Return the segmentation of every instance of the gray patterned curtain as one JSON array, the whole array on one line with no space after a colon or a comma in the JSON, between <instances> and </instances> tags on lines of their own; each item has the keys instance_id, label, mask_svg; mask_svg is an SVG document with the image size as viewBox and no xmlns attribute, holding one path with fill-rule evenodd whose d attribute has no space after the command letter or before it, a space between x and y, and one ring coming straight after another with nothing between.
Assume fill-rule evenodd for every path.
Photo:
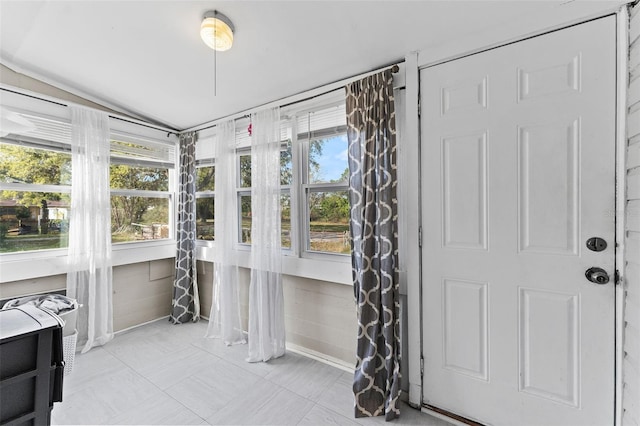
<instances>
[{"instance_id":1,"label":"gray patterned curtain","mask_svg":"<svg viewBox=\"0 0 640 426\"><path fill-rule=\"evenodd\" d=\"M352 240L352 271L358 319L357 358L353 389L355 397L355 416L360 417L385 415L387 421L399 416L400 375L399 306L398 287L396 169L396 137L394 104L391 69L346 85L347 134L349 145L349 164L350 174L349 197L351 206L350 225Z\"/></svg>"},{"instance_id":2,"label":"gray patterned curtain","mask_svg":"<svg viewBox=\"0 0 640 426\"><path fill-rule=\"evenodd\" d=\"M200 313L197 279L195 244L196 226L195 191L195 147L197 139L197 133L191 132L180 135L180 160L177 214L177 247L172 305L172 311L169 320L175 324L199 321Z\"/></svg>"}]
</instances>

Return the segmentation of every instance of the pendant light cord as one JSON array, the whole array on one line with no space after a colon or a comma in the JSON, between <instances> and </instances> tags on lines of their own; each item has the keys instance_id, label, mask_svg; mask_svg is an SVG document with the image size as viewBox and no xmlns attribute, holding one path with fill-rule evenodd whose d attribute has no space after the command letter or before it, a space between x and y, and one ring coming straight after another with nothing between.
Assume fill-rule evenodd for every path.
<instances>
[{"instance_id":1,"label":"pendant light cord","mask_svg":"<svg viewBox=\"0 0 640 426\"><path fill-rule=\"evenodd\" d=\"M217 95L217 49L218 48L214 49L214 97L218 96ZM214 10L214 45L216 44L217 40L217 24L218 26L217 10Z\"/></svg>"}]
</instances>

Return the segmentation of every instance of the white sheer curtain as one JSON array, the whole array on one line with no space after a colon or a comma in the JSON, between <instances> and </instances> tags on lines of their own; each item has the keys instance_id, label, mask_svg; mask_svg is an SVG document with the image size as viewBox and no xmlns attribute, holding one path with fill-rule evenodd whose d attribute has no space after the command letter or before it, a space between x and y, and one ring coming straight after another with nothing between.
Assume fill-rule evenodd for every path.
<instances>
[{"instance_id":1,"label":"white sheer curtain","mask_svg":"<svg viewBox=\"0 0 640 426\"><path fill-rule=\"evenodd\" d=\"M215 195L215 257L212 298L212 302L207 333L207 337L220 338L228 345L247 342L242 331L240 316L238 269L232 258L232 252L236 237L237 221L236 211L228 206L236 205L236 181L235 120L230 120L217 126L217 140L215 146L215 180L216 184Z\"/></svg>"},{"instance_id":2,"label":"white sheer curtain","mask_svg":"<svg viewBox=\"0 0 640 426\"><path fill-rule=\"evenodd\" d=\"M72 106L72 185L68 256L69 260L69 271L67 275L67 296L77 299L80 306L78 316L78 345L82 347L83 354L95 346L103 345L113 338L112 292L111 221L109 168L110 154L110 136L108 114L84 108Z\"/></svg>"},{"instance_id":3,"label":"white sheer curtain","mask_svg":"<svg viewBox=\"0 0 640 426\"><path fill-rule=\"evenodd\" d=\"M251 263L252 267L249 300L249 362L265 361L282 356L285 350L284 307L281 272L280 177L280 113L277 107L252 114L252 124L253 128L251 164L252 188L252 216L251 239L252 246Z\"/></svg>"}]
</instances>

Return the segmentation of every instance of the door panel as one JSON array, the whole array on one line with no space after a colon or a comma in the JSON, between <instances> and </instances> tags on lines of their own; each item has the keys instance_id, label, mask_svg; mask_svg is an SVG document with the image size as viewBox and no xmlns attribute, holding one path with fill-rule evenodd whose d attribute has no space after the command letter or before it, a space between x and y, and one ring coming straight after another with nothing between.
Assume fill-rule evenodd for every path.
<instances>
[{"instance_id":1,"label":"door panel","mask_svg":"<svg viewBox=\"0 0 640 426\"><path fill-rule=\"evenodd\" d=\"M442 150L443 190L446 195L443 199L443 213L444 247L451 248L482 249L486 251L487 226L486 215L487 200L486 175L487 171L486 162L486 133L481 133L449 138L444 138L442 142Z\"/></svg>"},{"instance_id":2,"label":"door panel","mask_svg":"<svg viewBox=\"0 0 640 426\"><path fill-rule=\"evenodd\" d=\"M519 348L520 360L519 365L520 391L527 392L550 400L564 403L574 407L578 407L580 387L579 382L579 341L580 333L578 296L575 295L519 288Z\"/></svg>"},{"instance_id":3,"label":"door panel","mask_svg":"<svg viewBox=\"0 0 640 426\"><path fill-rule=\"evenodd\" d=\"M423 248L423 303L424 403L488 424L519 425L563 425L612 424L614 406L614 292L615 112L615 17L608 17L421 70L421 141ZM594 265L605 269L613 279L604 286L586 280L585 271ZM609 243L606 251L592 252L584 245L589 237L602 237Z\"/></svg>"},{"instance_id":4,"label":"door panel","mask_svg":"<svg viewBox=\"0 0 640 426\"><path fill-rule=\"evenodd\" d=\"M444 279L443 283L444 333L444 362L445 368L483 380L488 380L488 355L487 351L488 329L487 283L467 281L455 279Z\"/></svg>"},{"instance_id":5,"label":"door panel","mask_svg":"<svg viewBox=\"0 0 640 426\"><path fill-rule=\"evenodd\" d=\"M564 254L574 256L578 254L579 172L579 124L577 119L569 123L557 123L530 125L518 129L518 151L519 171L518 175L519 227L518 241L521 252L530 252Z\"/></svg>"}]
</instances>

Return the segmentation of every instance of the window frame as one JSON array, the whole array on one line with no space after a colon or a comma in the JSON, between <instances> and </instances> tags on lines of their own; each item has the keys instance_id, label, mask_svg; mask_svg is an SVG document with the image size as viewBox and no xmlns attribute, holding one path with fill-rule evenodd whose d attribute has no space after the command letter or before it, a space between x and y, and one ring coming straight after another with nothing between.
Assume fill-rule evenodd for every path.
<instances>
[{"instance_id":1,"label":"window frame","mask_svg":"<svg viewBox=\"0 0 640 426\"><path fill-rule=\"evenodd\" d=\"M301 258L329 260L343 262L350 262L350 254L312 250L311 249L309 194L313 192L327 192L344 191L348 192L349 186L348 180L343 182L329 182L309 183L309 154L311 141L324 138L346 135L347 129L346 123L341 126L324 128L317 131L300 132L296 125L294 129L294 139L297 146L299 170L298 176L299 182L297 186L300 188L297 200L300 214L298 215L299 243L299 254ZM298 122L298 117L345 104L345 100L321 103L311 107L295 112L294 124Z\"/></svg>"},{"instance_id":2,"label":"window frame","mask_svg":"<svg viewBox=\"0 0 640 426\"><path fill-rule=\"evenodd\" d=\"M344 191L348 193L348 185L340 183L328 183L324 184L309 184L303 185L304 200L303 207L303 218L305 222L303 248L302 252L304 257L314 258L318 256L338 256L342 257L350 255L344 253L330 252L311 249L311 231L310 226L311 222L310 218L309 199L310 194L314 192L320 193Z\"/></svg>"},{"instance_id":3,"label":"window frame","mask_svg":"<svg viewBox=\"0 0 640 426\"><path fill-rule=\"evenodd\" d=\"M49 249L4 253L0 253L0 284L10 282L64 274L68 273L68 248ZM21 89L3 90L0 105L8 111L53 121L56 126L70 126L70 111L67 105L52 97L28 92ZM125 244L112 244L112 265L117 266L175 257L175 225L167 239L129 242ZM138 138L155 140L167 145L178 152L179 148L179 140L174 130L154 125L110 112L109 116L110 138L116 132L126 133ZM177 191L177 181L169 182L172 201L169 210L169 221L172 226L175 221L175 195ZM71 186L67 185L68 189L54 184L53 192L71 192ZM60 144L49 140L52 146L59 148ZM178 166L177 154L174 165L174 174ZM21 186L18 190L26 189L26 186ZM37 142L45 140L41 138Z\"/></svg>"},{"instance_id":4,"label":"window frame","mask_svg":"<svg viewBox=\"0 0 640 426\"><path fill-rule=\"evenodd\" d=\"M247 196L251 198L252 187L252 183L248 186L242 186L241 158L244 156L248 156L251 161L251 146L245 146L236 148L235 158L236 164L236 198L235 196L236 204L234 207L236 212L236 234L235 243L237 248L241 250L250 251L251 249L251 244L243 242L242 211L242 198Z\"/></svg>"},{"instance_id":5,"label":"window frame","mask_svg":"<svg viewBox=\"0 0 640 426\"><path fill-rule=\"evenodd\" d=\"M176 151L173 162L164 162L139 158L125 159L111 155L109 166L114 165L125 165L133 167L150 168L166 168L168 176L167 190L146 190L126 188L114 188L110 187L110 198L116 196L145 198L162 199L168 199L167 215L168 236L165 238L116 242L112 242L112 250L118 246L122 245L139 244L148 244L154 241L164 241L168 240L175 241L176 226L175 221L176 215L177 173L179 154L176 147ZM110 130L110 139L112 142L116 139L121 142L140 140L148 140L154 143L161 144L165 143L157 140L117 131Z\"/></svg>"},{"instance_id":6,"label":"window frame","mask_svg":"<svg viewBox=\"0 0 640 426\"><path fill-rule=\"evenodd\" d=\"M21 135L16 139L8 138L4 137L0 138L0 144L5 145L50 152L67 154L71 164L71 147L57 142L36 139ZM0 182L0 192L5 191L40 193L48 193L71 194L71 184L59 184L49 183L45 184L29 183L7 182ZM36 253L43 253L47 256L56 255L67 251L67 246L35 250L21 250L10 252L0 253L0 259L9 259L26 257ZM26 114L26 111L10 108L9 111L21 114ZM49 116L42 119L50 120Z\"/></svg>"},{"instance_id":7,"label":"window frame","mask_svg":"<svg viewBox=\"0 0 640 426\"><path fill-rule=\"evenodd\" d=\"M242 197L251 197L253 187L251 181L251 186L242 186L241 157L248 156L251 160L252 146L243 146L236 149L236 206L235 206L237 221L236 244L237 248L247 251L251 249L251 244L242 241L243 236L242 219ZM296 169L294 152L293 148L294 144L292 139L289 139L280 141L280 153L285 152L290 147L291 153L292 183L283 185L281 180L280 193L281 197L285 195L289 195L290 205L290 232L289 236L290 242L290 247L281 247L283 255L295 255L297 252L297 226L294 225L294 218L297 212L297 203L293 196L293 189L296 178Z\"/></svg>"},{"instance_id":8,"label":"window frame","mask_svg":"<svg viewBox=\"0 0 640 426\"><path fill-rule=\"evenodd\" d=\"M290 188L291 206L291 250L282 250L282 273L287 275L347 285L352 285L350 256L346 254L315 252L304 253L301 247L303 239L301 235L305 225L305 219L301 211L305 192L302 186L302 171L301 163L303 154L298 139L298 124L295 116L306 112L325 109L345 103L343 89L327 93L280 108L282 130L287 126L292 130L287 138L291 140L292 172L292 180ZM250 148L250 140L245 130L249 124L248 114L253 110L226 119L235 119L236 137L236 148ZM249 245L235 243L230 255L234 264L241 268L251 269L251 249ZM196 255L198 261L217 262L218 256L215 246L198 244ZM199 141L204 138L215 137L219 120L210 123L212 127L201 129ZM238 201L236 192L234 199L234 216L237 220ZM336 127L332 127L332 134L336 134ZM235 223L234 232L238 233ZM234 176L237 185L238 177ZM346 131L346 125L341 129Z\"/></svg>"},{"instance_id":9,"label":"window frame","mask_svg":"<svg viewBox=\"0 0 640 426\"><path fill-rule=\"evenodd\" d=\"M71 167L71 145L60 141L46 140L18 134L16 139L4 136L0 138L0 142L4 145L20 147L27 149L31 149L66 154L69 156L69 167ZM71 194L71 184L61 184L49 183L45 184L29 183L7 182L0 182L0 191L33 192ZM64 127L65 123L54 117L43 114L35 113L26 109L16 108L2 105L8 113L13 113L23 116L35 117L44 122L51 123L55 126ZM62 247L36 250L21 250L12 252L0 253L0 260L5 259L21 258L21 256L42 252L49 255L56 255L59 253L66 252L67 246Z\"/></svg>"},{"instance_id":10,"label":"window frame","mask_svg":"<svg viewBox=\"0 0 640 426\"><path fill-rule=\"evenodd\" d=\"M348 192L348 181L336 182L309 183L308 173L309 167L308 161L309 145L311 140L346 135L347 125L332 126L311 132L299 133L298 128L298 118L303 115L336 107L340 107L346 103L343 99L338 100L334 98L329 101L320 102L313 106L307 105L304 109L288 110L281 121L281 129L291 130L290 139L281 141L281 151L285 150L290 143L291 151L292 179L289 185L281 185L281 195L289 195L291 221L290 236L291 246L282 248L282 256L304 259L328 260L342 262L350 262L350 255L346 253L328 252L311 250L310 245L311 240L308 199L309 194L313 192L328 192L343 191ZM236 188L235 207L237 221L236 226L235 249L241 252L250 252L252 245L242 242L242 197L251 197L252 186L242 186L241 158L245 156L251 157L251 147L247 142L245 134L240 141L238 130L236 130ZM235 129L244 129L249 121L240 119Z\"/></svg>"},{"instance_id":11,"label":"window frame","mask_svg":"<svg viewBox=\"0 0 640 426\"><path fill-rule=\"evenodd\" d=\"M71 194L71 187L67 185L55 186L57 185L20 184L14 183L5 183L0 185L0 191L11 191L37 193L46 193ZM13 255L17 256L21 254L26 256L32 254L42 252L54 254L61 252L66 252L69 244L59 247L33 250L22 250L0 253L0 257ZM68 234L67 236L67 243L68 241Z\"/></svg>"},{"instance_id":12,"label":"window frame","mask_svg":"<svg viewBox=\"0 0 640 426\"><path fill-rule=\"evenodd\" d=\"M216 160L215 156L216 150L212 148L219 142L215 128L213 132L209 132L205 135L200 134L196 143L195 156L196 178L196 184L197 186L197 169L203 167L216 167ZM213 248L215 245L215 230L213 240L198 239L196 235L196 247L205 248ZM213 198L215 201L215 186L213 191L209 190L199 191L196 186L196 204L198 199L207 198ZM215 210L213 213L215 221ZM196 221L197 219L197 210L196 212Z\"/></svg>"},{"instance_id":13,"label":"window frame","mask_svg":"<svg viewBox=\"0 0 640 426\"><path fill-rule=\"evenodd\" d=\"M196 179L196 191L195 195L196 201L196 206L199 199L213 199L215 204L215 189L213 190L198 191L197 184L197 176ZM207 167L215 167L215 158L209 158L205 159L196 159L196 177L197 175L197 169ZM196 234L196 245L207 245L212 246L215 242L215 229L214 231L214 238L211 240L201 239L200 240ZM215 206L213 214L215 222ZM196 212L196 221L197 219L197 210ZM214 177L215 175L215 168L214 170ZM197 230L197 224L196 227Z\"/></svg>"}]
</instances>

